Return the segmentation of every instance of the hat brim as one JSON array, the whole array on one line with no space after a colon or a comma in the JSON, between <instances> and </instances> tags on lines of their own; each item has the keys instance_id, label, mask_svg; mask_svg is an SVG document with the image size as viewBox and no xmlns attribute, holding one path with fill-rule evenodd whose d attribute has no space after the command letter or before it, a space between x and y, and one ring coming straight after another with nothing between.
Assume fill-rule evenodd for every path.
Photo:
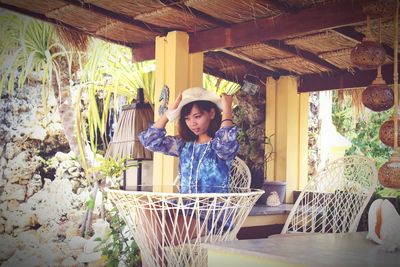
<instances>
[{"instance_id":1,"label":"hat brim","mask_svg":"<svg viewBox=\"0 0 400 267\"><path fill-rule=\"evenodd\" d=\"M221 99L216 96L214 97L204 97L200 99L198 98L185 98L181 101L176 109L170 110L167 111L166 114L167 117L170 122L173 122L179 119L181 110L184 106L192 102L199 101L208 101L213 103L221 110L222 110L222 106Z\"/></svg>"}]
</instances>

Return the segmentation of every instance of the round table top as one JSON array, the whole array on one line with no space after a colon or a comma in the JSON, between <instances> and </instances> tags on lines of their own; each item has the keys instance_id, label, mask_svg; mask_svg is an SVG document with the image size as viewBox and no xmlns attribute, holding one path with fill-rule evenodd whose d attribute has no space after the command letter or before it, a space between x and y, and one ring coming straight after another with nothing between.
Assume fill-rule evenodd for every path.
<instances>
[{"instance_id":1,"label":"round table top","mask_svg":"<svg viewBox=\"0 0 400 267\"><path fill-rule=\"evenodd\" d=\"M243 195L260 195L264 193L264 190L259 189L243 188L230 188L214 186L207 187L200 190L184 188L176 185L142 185L140 186L131 187L130 191L126 191L106 188L106 192L114 192L123 193L129 195L146 195L169 196L182 196L182 197L186 195L190 197L199 196L216 196L223 197L221 196Z\"/></svg>"}]
</instances>

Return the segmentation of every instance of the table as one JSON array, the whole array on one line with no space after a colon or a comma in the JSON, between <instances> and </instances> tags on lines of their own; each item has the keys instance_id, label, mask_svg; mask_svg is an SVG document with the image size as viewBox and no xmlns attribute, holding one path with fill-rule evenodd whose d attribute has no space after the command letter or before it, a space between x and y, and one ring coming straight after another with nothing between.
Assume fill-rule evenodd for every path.
<instances>
[{"instance_id":1,"label":"table","mask_svg":"<svg viewBox=\"0 0 400 267\"><path fill-rule=\"evenodd\" d=\"M253 267L264 266L288 266L333 267L343 266L350 267L382 266L389 267L400 266L400 252L390 253L386 252L382 247L366 239L367 232L355 232L351 233L331 234L322 234L318 233L308 234L293 234L275 235L265 239L260 239L233 241L221 243L204 245L208 250L208 257L209 266L222 266L221 264L228 266L249 266Z\"/></svg>"},{"instance_id":2,"label":"table","mask_svg":"<svg viewBox=\"0 0 400 267\"><path fill-rule=\"evenodd\" d=\"M217 187L209 188L209 192L216 193L180 193L180 187L173 185L156 186L139 186L136 191L106 190L107 196L117 208L120 214L127 224L134 239L140 249L142 258L148 266L207 266L207 250L201 247L200 244L234 240L236 235L250 211L258 199L264 192L264 190L243 188L222 189Z\"/></svg>"}]
</instances>

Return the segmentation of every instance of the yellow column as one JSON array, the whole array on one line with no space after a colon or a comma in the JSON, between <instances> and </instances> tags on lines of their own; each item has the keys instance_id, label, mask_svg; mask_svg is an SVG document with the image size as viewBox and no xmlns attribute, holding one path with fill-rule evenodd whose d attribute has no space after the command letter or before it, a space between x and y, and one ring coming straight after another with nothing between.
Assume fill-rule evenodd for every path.
<instances>
[{"instance_id":1,"label":"yellow column","mask_svg":"<svg viewBox=\"0 0 400 267\"><path fill-rule=\"evenodd\" d=\"M156 99L155 104L155 121L159 117L158 113L159 105L158 98L164 85L168 85L170 93L169 98L169 103L172 103L180 92L187 88L195 86L201 86L202 82L203 66L203 53L189 54L189 38L187 33L174 31L169 33L164 37L156 37L156 51L155 56L156 62L155 95ZM159 153L154 153L153 166L153 185L167 185L172 184L178 172L178 161L176 157L166 156ZM169 135L177 135L177 128L173 123L167 123L166 129Z\"/></svg>"},{"instance_id":2,"label":"yellow column","mask_svg":"<svg viewBox=\"0 0 400 267\"><path fill-rule=\"evenodd\" d=\"M269 136L273 134L272 141L274 148L274 160L267 165L267 178L271 181L282 181L286 182L286 202L293 202L293 190L301 190L307 181L308 157L308 93L297 94L297 81L295 77L285 76L276 81L271 78L267 79L266 124L266 135Z\"/></svg>"}]
</instances>

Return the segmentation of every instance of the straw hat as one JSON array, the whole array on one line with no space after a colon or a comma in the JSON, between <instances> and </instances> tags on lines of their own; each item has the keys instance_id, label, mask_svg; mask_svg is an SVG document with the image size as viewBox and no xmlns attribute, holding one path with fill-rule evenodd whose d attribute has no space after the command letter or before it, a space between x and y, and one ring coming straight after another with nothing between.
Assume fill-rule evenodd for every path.
<instances>
[{"instance_id":1,"label":"straw hat","mask_svg":"<svg viewBox=\"0 0 400 267\"><path fill-rule=\"evenodd\" d=\"M174 121L178 119L179 119L181 110L183 106L192 102L197 101L209 101L216 104L218 108L222 110L222 106L220 98L214 93L203 88L199 87L195 87L184 90L182 94L182 99L177 108L173 110L169 110L165 113L169 121Z\"/></svg>"}]
</instances>

